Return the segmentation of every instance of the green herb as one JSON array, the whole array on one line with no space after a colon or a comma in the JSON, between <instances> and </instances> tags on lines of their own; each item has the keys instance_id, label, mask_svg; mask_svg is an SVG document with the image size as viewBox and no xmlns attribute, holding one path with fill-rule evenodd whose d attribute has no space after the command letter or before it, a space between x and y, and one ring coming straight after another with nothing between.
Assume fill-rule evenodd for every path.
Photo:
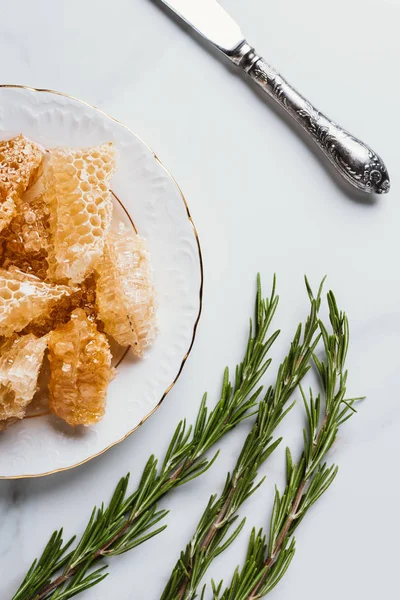
<instances>
[{"instance_id":1,"label":"green herb","mask_svg":"<svg viewBox=\"0 0 400 600\"><path fill-rule=\"evenodd\" d=\"M287 485L282 495L276 490L269 531L268 541L262 530L258 532L253 530L250 537L246 559L243 568L235 571L230 586L221 594L222 584L213 584L214 600L256 600L265 596L275 587L284 575L295 553L295 541L293 534L296 528L316 501L326 492L336 477L338 469L335 465L329 466L324 462L327 453L336 439L340 426L354 414L354 403L362 398L346 399L347 372L345 368L345 364L349 340L349 327L346 315L338 309L334 295L330 291L328 299L331 334L321 322L320 329L323 341L325 358L321 360L314 354L313 359L320 377L324 394L324 409L320 395L315 396L310 389L308 399L302 389L302 393L307 419L307 429L303 430L304 450L298 463L294 464L289 448L286 457ZM313 302L312 290L308 287L310 297Z\"/></svg>"},{"instance_id":2,"label":"green herb","mask_svg":"<svg viewBox=\"0 0 400 600\"><path fill-rule=\"evenodd\" d=\"M293 406L286 407L289 399L310 368L310 361L319 339L318 332L318 313L322 284L317 298L311 300L311 310L304 327L304 332L302 336L302 324L299 325L287 356L279 368L275 386L269 388L265 396L259 405L257 419L246 439L232 474L228 474L223 492L219 497L215 495L211 497L192 538L178 560L160 600L192 600L196 598L199 585L211 562L229 546L239 534L244 524L245 519L232 531L233 524L237 521L239 508L259 487L263 481L255 482L258 470L280 443L281 439L273 441L273 434L276 428Z\"/></svg>"},{"instance_id":3,"label":"green herb","mask_svg":"<svg viewBox=\"0 0 400 600\"><path fill-rule=\"evenodd\" d=\"M139 485L133 493L127 495L129 475L120 480L107 508L94 509L83 535L73 550L70 550L75 538L64 544L62 529L52 535L41 557L33 563L13 600L66 600L99 583L106 577L105 566L93 570L105 557L125 553L164 530L166 525L157 526L165 517L168 511L157 509L158 501L173 489L201 475L211 467L218 453L211 459L205 457L210 448L239 423L253 414L262 388L257 386L271 363L266 355L280 332L275 333L266 339L270 325L278 304L274 281L270 298L263 300L260 281L258 277L254 327L251 321L247 345L243 361L236 367L234 380L231 384L228 368L224 373L220 399L213 410L208 411L206 394L202 400L194 426L187 426L185 421L179 423L161 465L154 456L150 457L144 469Z\"/></svg>"}]
</instances>

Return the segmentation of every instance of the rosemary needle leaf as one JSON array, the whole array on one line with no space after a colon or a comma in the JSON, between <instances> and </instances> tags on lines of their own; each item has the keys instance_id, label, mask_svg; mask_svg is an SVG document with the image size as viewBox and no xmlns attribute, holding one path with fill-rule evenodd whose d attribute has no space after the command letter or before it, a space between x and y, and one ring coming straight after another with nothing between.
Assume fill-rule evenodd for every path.
<instances>
[{"instance_id":1,"label":"rosemary needle leaf","mask_svg":"<svg viewBox=\"0 0 400 600\"><path fill-rule=\"evenodd\" d=\"M124 553L163 531L164 526L153 528L165 517L167 511L157 511L158 502L173 489L200 476L211 467L217 455L209 460L206 453L236 425L253 414L261 391L259 381L271 364L267 355L279 332L275 332L268 338L268 332L278 304L274 279L270 298L263 299L260 280L258 276L254 321L250 325L247 343L242 362L234 369L234 381L231 382L228 368L224 370L220 399L212 410L208 408L206 394L202 399L194 426L188 426L185 420L178 424L162 461L150 456L144 468L137 489L127 497L129 475L120 480L107 507L102 506L94 509L84 532L73 551L66 554L72 543L63 544L62 531L53 534L40 559L33 563L13 600L66 600L99 583L106 575L102 568L93 571L104 557ZM229 517L224 525L227 529L233 522L235 517Z\"/></svg>"},{"instance_id":2,"label":"rosemary needle leaf","mask_svg":"<svg viewBox=\"0 0 400 600\"><path fill-rule=\"evenodd\" d=\"M202 580L211 562L233 542L243 527L244 521L230 534L231 529L238 516L238 512L243 503L259 488L263 481L256 482L258 470L279 445L282 439L273 440L274 431L292 407L286 405L308 371L318 337L318 311L320 304L320 296L312 298L310 313L303 328L300 324L296 331L287 356L279 367L275 386L269 388L258 406L257 418L243 445L232 474L228 474L222 494L218 497L212 496L187 547L181 554L172 572L160 600L194 600ZM292 549L282 554L282 569L288 562ZM221 588L214 585L213 595L216 595ZM286 510L289 500L285 497L283 505ZM254 546L253 542L249 551L252 558ZM236 585L242 586L242 582L237 578ZM296 471L289 462L289 470ZM257 550L261 544L257 539ZM283 513L279 520L285 519ZM228 596L237 600L235 595Z\"/></svg>"},{"instance_id":3,"label":"rosemary needle leaf","mask_svg":"<svg viewBox=\"0 0 400 600\"><path fill-rule=\"evenodd\" d=\"M329 466L323 461L336 439L339 427L355 413L354 404L359 398L346 399L347 372L345 366L349 342L349 325L345 313L339 310L335 297L330 290L327 297L329 311L330 331L326 325L319 321L319 326L325 355L323 359L317 358L313 350L312 358L320 378L324 401L324 408L320 394L315 395L311 389L308 398L300 386L307 422L307 426L303 433L304 449L298 463L293 463L291 452L287 449L286 458L287 484L282 494L276 490L269 526L268 543L265 547L264 536L262 530L257 534L253 531L250 537L247 556L242 569L235 570L229 587L222 592L222 584L214 590L214 600L256 600L268 595L284 576L294 555L295 545L293 533L310 509L331 486L339 470L335 465ZM310 285L306 278L306 285L311 303L316 302ZM254 548L262 549L261 553L255 559ZM317 298L320 298L322 288L320 287Z\"/></svg>"},{"instance_id":4,"label":"rosemary needle leaf","mask_svg":"<svg viewBox=\"0 0 400 600\"><path fill-rule=\"evenodd\" d=\"M59 531L55 531L52 535L43 552L39 560L35 560L32 564L16 595L14 596L14 600L20 600L26 597L25 593L30 590L34 593L43 587L49 584L49 572L60 569L68 558L65 558L65 554L75 539L74 536L63 546L63 529Z\"/></svg>"}]
</instances>

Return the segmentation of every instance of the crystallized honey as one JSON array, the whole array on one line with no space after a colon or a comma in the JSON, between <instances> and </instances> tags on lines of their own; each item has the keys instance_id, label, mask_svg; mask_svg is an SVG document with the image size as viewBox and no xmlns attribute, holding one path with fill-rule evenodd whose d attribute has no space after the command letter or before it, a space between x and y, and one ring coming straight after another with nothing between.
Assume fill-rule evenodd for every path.
<instances>
[{"instance_id":1,"label":"crystallized honey","mask_svg":"<svg viewBox=\"0 0 400 600\"><path fill-rule=\"evenodd\" d=\"M19 199L33 181L35 177L43 157L43 152L38 146L23 136L20 135L10 140L0 142L0 232L8 225L15 213Z\"/></svg>"},{"instance_id":2,"label":"crystallized honey","mask_svg":"<svg viewBox=\"0 0 400 600\"><path fill-rule=\"evenodd\" d=\"M49 336L49 344L50 378L49 391L50 409L57 415L71 425L92 425L101 419L105 411L106 396L108 384L114 374L111 365L111 353L106 336L98 331L96 325L90 320L82 309L76 309L72 314L69 322L56 328Z\"/></svg>"},{"instance_id":3,"label":"crystallized honey","mask_svg":"<svg viewBox=\"0 0 400 600\"><path fill-rule=\"evenodd\" d=\"M33 187L24 194L16 209L14 216L8 226L0 235L1 250L0 255L0 267L7 268L11 265L16 266L24 272L36 275L42 279L46 279L48 266L47 257L50 233L49 228L49 213L44 192L43 177L40 177Z\"/></svg>"}]
</instances>

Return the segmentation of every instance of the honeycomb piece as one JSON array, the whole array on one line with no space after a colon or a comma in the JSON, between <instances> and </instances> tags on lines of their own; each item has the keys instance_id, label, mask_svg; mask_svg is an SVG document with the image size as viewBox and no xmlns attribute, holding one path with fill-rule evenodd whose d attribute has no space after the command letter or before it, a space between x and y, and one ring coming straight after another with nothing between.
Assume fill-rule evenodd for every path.
<instances>
[{"instance_id":1,"label":"honeycomb piece","mask_svg":"<svg viewBox=\"0 0 400 600\"><path fill-rule=\"evenodd\" d=\"M72 426L93 424L99 421L103 416L105 411L106 395L108 384L113 375L109 345L106 336L99 332L95 324L89 320L82 309L77 309L72 313L71 320L66 324L60 326L49 335L49 350L50 372L49 394L50 408L53 412Z\"/></svg>"},{"instance_id":2,"label":"honeycomb piece","mask_svg":"<svg viewBox=\"0 0 400 600\"><path fill-rule=\"evenodd\" d=\"M47 337L39 338L31 334L24 336L15 335L8 339L0 348L0 429L5 427L15 419L20 419L24 417L27 405L31 402L36 390L38 377L47 345Z\"/></svg>"},{"instance_id":3,"label":"honeycomb piece","mask_svg":"<svg viewBox=\"0 0 400 600\"><path fill-rule=\"evenodd\" d=\"M0 142L0 188L10 193L15 192L19 197L33 182L43 157L43 151L38 145L27 139L21 134L9 140Z\"/></svg>"},{"instance_id":4,"label":"honeycomb piece","mask_svg":"<svg viewBox=\"0 0 400 600\"><path fill-rule=\"evenodd\" d=\"M58 301L54 306L50 307L49 311L43 314L29 323L22 333L32 333L38 336L42 336L48 333L59 325L67 323L70 320L71 314L76 308L82 308L91 320L95 322L97 315L97 311L95 303L95 282L94 275L91 275L80 284L69 296L65 296Z\"/></svg>"},{"instance_id":5,"label":"honeycomb piece","mask_svg":"<svg viewBox=\"0 0 400 600\"><path fill-rule=\"evenodd\" d=\"M96 285L96 300L99 316L103 323L105 332L112 336L120 345L126 346L130 345L137 356L141 356L144 350L154 340L156 332L156 321L155 292L146 240L131 232L121 223L118 230L110 233L107 239L104 255L96 267L97 280Z\"/></svg>"},{"instance_id":6,"label":"honeycomb piece","mask_svg":"<svg viewBox=\"0 0 400 600\"><path fill-rule=\"evenodd\" d=\"M19 332L34 319L49 312L50 308L59 300L65 296L69 295L74 289L66 286L56 285L43 282L36 276L24 273L15 267L10 267L8 270L0 269L0 336L9 336L14 332Z\"/></svg>"},{"instance_id":7,"label":"honeycomb piece","mask_svg":"<svg viewBox=\"0 0 400 600\"><path fill-rule=\"evenodd\" d=\"M49 240L49 216L47 204L45 198L45 193L42 176L23 196L16 209L16 213L9 225L2 233L2 252L0 263L3 269L13 265L27 273L31 273L43 279L47 277L47 252Z\"/></svg>"},{"instance_id":8,"label":"honeycomb piece","mask_svg":"<svg viewBox=\"0 0 400 600\"><path fill-rule=\"evenodd\" d=\"M50 151L45 162L46 196L49 208L51 240L48 260L49 264L48 275L51 280L58 282L70 281L74 283L81 283L92 269L96 260L100 258L103 252L105 236L110 226L112 214L112 203L109 183L115 169L115 154L113 146L110 142L101 146L85 149L70 149L56 148Z\"/></svg>"},{"instance_id":9,"label":"honeycomb piece","mask_svg":"<svg viewBox=\"0 0 400 600\"><path fill-rule=\"evenodd\" d=\"M38 146L23 136L20 135L12 139L0 142L0 231L7 226L14 214L20 197L33 182L43 157L43 152Z\"/></svg>"},{"instance_id":10,"label":"honeycomb piece","mask_svg":"<svg viewBox=\"0 0 400 600\"><path fill-rule=\"evenodd\" d=\"M7 196L5 192L0 189L0 232L5 229L12 219L16 211L16 203L13 195Z\"/></svg>"}]
</instances>

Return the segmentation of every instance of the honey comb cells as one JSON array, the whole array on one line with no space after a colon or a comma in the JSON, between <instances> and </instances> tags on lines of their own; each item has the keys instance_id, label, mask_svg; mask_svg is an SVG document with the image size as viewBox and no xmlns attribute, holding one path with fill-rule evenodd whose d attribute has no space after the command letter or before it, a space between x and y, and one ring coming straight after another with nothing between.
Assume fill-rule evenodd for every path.
<instances>
[{"instance_id":1,"label":"honey comb cells","mask_svg":"<svg viewBox=\"0 0 400 600\"><path fill-rule=\"evenodd\" d=\"M44 168L47 191L46 192L50 215L50 228L52 239L48 258L50 279L56 281L78 283L82 282L93 267L96 261L103 255L104 239L110 227L112 215L112 202L109 183L115 169L115 159L113 146L105 143L102 147L79 150L55 149L49 152Z\"/></svg>"},{"instance_id":2,"label":"honey comb cells","mask_svg":"<svg viewBox=\"0 0 400 600\"><path fill-rule=\"evenodd\" d=\"M5 341L0 348L0 420L19 419L24 417L27 406L33 398L36 389L39 372L47 345L46 336L39 339L32 334L24 336L14 336Z\"/></svg>"},{"instance_id":3,"label":"honey comb cells","mask_svg":"<svg viewBox=\"0 0 400 600\"><path fill-rule=\"evenodd\" d=\"M72 313L70 322L57 328L49 335L50 387L50 409L71 425L90 425L95 423L104 416L106 395L108 384L112 377L111 354L106 336L99 332L95 324L90 321L82 309L77 309Z\"/></svg>"},{"instance_id":4,"label":"honey comb cells","mask_svg":"<svg viewBox=\"0 0 400 600\"><path fill-rule=\"evenodd\" d=\"M46 313L30 322L21 333L32 333L40 337L48 333L60 325L68 322L73 311L78 308L82 308L87 316L93 321L96 321L97 312L95 304L95 280L94 275L91 275L81 284L75 288L70 295L65 296L50 308ZM102 324L98 322L98 327Z\"/></svg>"},{"instance_id":5,"label":"honey comb cells","mask_svg":"<svg viewBox=\"0 0 400 600\"><path fill-rule=\"evenodd\" d=\"M112 232L108 236L103 259L97 264L97 284L96 293L99 316L104 324L105 331L113 337L121 345L130 345L137 356L142 356L146 348L153 342L156 333L155 324L155 292L152 277L149 254L145 240L139 236L131 233L121 224L118 231Z\"/></svg>"},{"instance_id":6,"label":"honey comb cells","mask_svg":"<svg viewBox=\"0 0 400 600\"><path fill-rule=\"evenodd\" d=\"M51 411L72 426L95 424L105 415L107 388L115 373L110 364L112 358L107 334L123 347L131 346L136 356L142 356L155 337L156 331L155 289L146 241L120 223L116 230L111 230L112 210L110 183L116 167L115 149L111 143L89 148L53 148L47 152L21 135L0 144L0 431L22 418L34 408L43 393L43 380L48 383L48 398Z\"/></svg>"},{"instance_id":7,"label":"honey comb cells","mask_svg":"<svg viewBox=\"0 0 400 600\"><path fill-rule=\"evenodd\" d=\"M8 270L0 269L0 336L10 336L15 332L19 332L33 320L42 316L49 312L50 308L59 300L64 297L71 294L73 289L69 287L44 282L37 277L23 272L15 267L10 267Z\"/></svg>"}]
</instances>

